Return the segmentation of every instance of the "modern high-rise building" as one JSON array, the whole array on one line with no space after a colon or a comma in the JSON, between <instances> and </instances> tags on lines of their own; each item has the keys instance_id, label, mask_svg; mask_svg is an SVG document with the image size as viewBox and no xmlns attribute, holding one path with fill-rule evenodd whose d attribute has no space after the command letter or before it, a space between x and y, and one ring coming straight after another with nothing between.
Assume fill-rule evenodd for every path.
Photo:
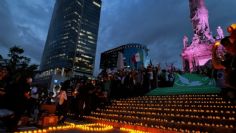
<instances>
[{"instance_id":1,"label":"modern high-rise building","mask_svg":"<svg viewBox=\"0 0 236 133\"><path fill-rule=\"evenodd\" d=\"M70 71L70 75L81 75L92 76L94 68L97 43L101 6L101 0L56 0L56 1L51 21L45 46L40 66L40 70L49 73L57 74L59 70L61 76L66 72Z\"/></svg>"}]
</instances>

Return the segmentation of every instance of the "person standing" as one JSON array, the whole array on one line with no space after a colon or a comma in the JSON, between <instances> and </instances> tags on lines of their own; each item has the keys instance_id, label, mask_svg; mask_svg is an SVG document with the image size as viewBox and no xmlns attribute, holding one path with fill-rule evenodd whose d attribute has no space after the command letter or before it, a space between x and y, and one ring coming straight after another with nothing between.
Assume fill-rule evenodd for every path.
<instances>
[{"instance_id":1,"label":"person standing","mask_svg":"<svg viewBox=\"0 0 236 133\"><path fill-rule=\"evenodd\" d=\"M32 80L31 76L24 76L21 74L19 74L14 81L14 82L7 86L6 93L6 101L8 101L6 108L13 111L14 112L14 116L6 122L7 128L7 132L9 132L16 131L18 127L17 126L18 123L21 117L24 113L27 108L28 102L29 104L30 94L30 85L31 87Z\"/></svg>"},{"instance_id":2,"label":"person standing","mask_svg":"<svg viewBox=\"0 0 236 133\"><path fill-rule=\"evenodd\" d=\"M63 82L62 86L59 93L56 98L57 98L57 108L56 106L57 113L59 120L58 119L58 124L63 124L66 118L67 108L67 93L66 91L69 86L70 83L69 80L65 80L67 81Z\"/></svg>"},{"instance_id":3,"label":"person standing","mask_svg":"<svg viewBox=\"0 0 236 133\"><path fill-rule=\"evenodd\" d=\"M0 108L4 108L4 104L6 91L6 87L8 82L7 80L8 72L6 67L0 66Z\"/></svg>"}]
</instances>

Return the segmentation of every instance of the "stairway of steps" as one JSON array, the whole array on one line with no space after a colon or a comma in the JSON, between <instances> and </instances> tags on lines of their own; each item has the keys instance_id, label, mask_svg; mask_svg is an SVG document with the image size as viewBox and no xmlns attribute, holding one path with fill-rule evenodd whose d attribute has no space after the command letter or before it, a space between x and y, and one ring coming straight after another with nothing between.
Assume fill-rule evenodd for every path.
<instances>
[{"instance_id":1,"label":"stairway of steps","mask_svg":"<svg viewBox=\"0 0 236 133\"><path fill-rule=\"evenodd\" d=\"M236 132L236 105L224 99L218 94L197 94L193 95L184 95L162 96L143 96L124 99L114 100L113 99L112 103L104 108L98 108L96 111L92 112L90 116L86 116L86 118L91 120L111 122L116 123L130 125L147 127L179 132L225 132L223 133L232 132Z\"/></svg>"}]
</instances>

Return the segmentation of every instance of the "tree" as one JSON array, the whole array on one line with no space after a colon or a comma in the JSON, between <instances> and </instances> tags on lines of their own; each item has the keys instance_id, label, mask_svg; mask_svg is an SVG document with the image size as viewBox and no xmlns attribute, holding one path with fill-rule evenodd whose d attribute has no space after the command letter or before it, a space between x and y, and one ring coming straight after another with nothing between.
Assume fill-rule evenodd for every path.
<instances>
[{"instance_id":1,"label":"tree","mask_svg":"<svg viewBox=\"0 0 236 133\"><path fill-rule=\"evenodd\" d=\"M21 59L23 58L22 53L23 55L24 51L22 48L16 46L12 46L14 47L10 48L8 56L10 58L9 61L8 67L10 71L10 72L14 72L16 70L17 64L19 64Z\"/></svg>"},{"instance_id":2,"label":"tree","mask_svg":"<svg viewBox=\"0 0 236 133\"><path fill-rule=\"evenodd\" d=\"M21 48L16 46L12 46L14 47L10 48L8 56L9 58L8 68L9 72L12 76L13 78L16 75L33 76L34 76L36 69L37 71L38 66L39 65L33 64L30 65L30 61L31 59L23 55L24 51L25 50Z\"/></svg>"}]
</instances>

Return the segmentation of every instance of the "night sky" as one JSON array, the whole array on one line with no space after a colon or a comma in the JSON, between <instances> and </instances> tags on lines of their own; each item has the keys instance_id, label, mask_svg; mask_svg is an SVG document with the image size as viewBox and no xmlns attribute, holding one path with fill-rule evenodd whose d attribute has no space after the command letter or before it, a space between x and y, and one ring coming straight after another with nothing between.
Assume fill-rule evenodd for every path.
<instances>
[{"instance_id":1,"label":"night sky","mask_svg":"<svg viewBox=\"0 0 236 133\"><path fill-rule=\"evenodd\" d=\"M103 0L100 22L96 61L96 73L98 70L100 59L100 53L104 51L115 47L121 45L134 42L146 45L150 50L150 56L154 65L160 62L163 66L167 63L173 63L181 69L182 63L180 56L182 48L182 40L184 35L187 35L191 41L192 35L192 27L190 22L188 0ZM31 57L33 63L40 63L41 58L44 47L55 0L0 0L0 54L6 57L10 47L16 45L24 48L26 56ZM209 13L209 21L211 30L214 36L216 34L216 28L220 25L225 30L226 27L232 23L236 23L236 0L205 0Z\"/></svg>"}]
</instances>

